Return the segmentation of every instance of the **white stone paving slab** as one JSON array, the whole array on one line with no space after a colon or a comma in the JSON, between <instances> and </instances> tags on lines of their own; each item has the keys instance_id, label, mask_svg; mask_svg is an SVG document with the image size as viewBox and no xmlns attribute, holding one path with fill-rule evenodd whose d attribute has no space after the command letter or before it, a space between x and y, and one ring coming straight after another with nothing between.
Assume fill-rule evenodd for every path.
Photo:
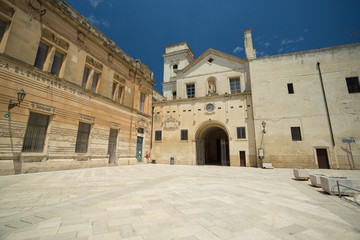
<instances>
[{"instance_id":1,"label":"white stone paving slab","mask_svg":"<svg viewBox=\"0 0 360 240\"><path fill-rule=\"evenodd\" d=\"M0 177L0 239L157 239L282 239L340 239L360 239L360 208L336 196L325 194L320 189L312 187L309 182L293 180L292 169L274 169L270 171L265 169L209 166L175 166L152 164L145 165L82 169ZM353 178L355 187L360 187L360 171L321 170L310 170L318 174Z\"/></svg>"}]
</instances>

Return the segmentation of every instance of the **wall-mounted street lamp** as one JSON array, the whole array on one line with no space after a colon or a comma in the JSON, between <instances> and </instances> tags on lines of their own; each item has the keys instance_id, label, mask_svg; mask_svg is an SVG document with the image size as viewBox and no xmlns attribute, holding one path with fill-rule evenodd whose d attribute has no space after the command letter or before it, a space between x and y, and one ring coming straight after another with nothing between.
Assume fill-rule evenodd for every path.
<instances>
[{"instance_id":1,"label":"wall-mounted street lamp","mask_svg":"<svg viewBox=\"0 0 360 240\"><path fill-rule=\"evenodd\" d=\"M266 122L264 121L262 121L262 125L263 129L262 131L265 135L266 132L265 128L266 126Z\"/></svg>"},{"instance_id":2,"label":"wall-mounted street lamp","mask_svg":"<svg viewBox=\"0 0 360 240\"><path fill-rule=\"evenodd\" d=\"M18 106L19 107L21 102L23 101L26 95L25 91L23 89L21 90L17 93L18 103L12 103L12 100L10 100L10 102L8 106L8 110L10 110L16 106Z\"/></svg>"}]
</instances>

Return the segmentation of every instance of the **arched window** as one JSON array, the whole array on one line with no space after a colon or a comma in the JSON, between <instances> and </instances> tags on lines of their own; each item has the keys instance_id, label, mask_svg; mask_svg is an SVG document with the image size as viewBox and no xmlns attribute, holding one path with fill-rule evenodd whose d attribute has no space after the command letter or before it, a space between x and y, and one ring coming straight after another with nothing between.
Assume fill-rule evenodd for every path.
<instances>
[{"instance_id":1,"label":"arched window","mask_svg":"<svg viewBox=\"0 0 360 240\"><path fill-rule=\"evenodd\" d=\"M176 98L176 91L173 91L173 100L177 99Z\"/></svg>"}]
</instances>

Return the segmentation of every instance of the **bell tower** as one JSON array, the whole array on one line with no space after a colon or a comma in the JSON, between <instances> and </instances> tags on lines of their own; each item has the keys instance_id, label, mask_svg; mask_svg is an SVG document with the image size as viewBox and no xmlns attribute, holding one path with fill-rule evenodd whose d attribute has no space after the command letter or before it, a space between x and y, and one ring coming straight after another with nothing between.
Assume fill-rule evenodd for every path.
<instances>
[{"instance_id":1,"label":"bell tower","mask_svg":"<svg viewBox=\"0 0 360 240\"><path fill-rule=\"evenodd\" d=\"M164 64L163 87L163 93L167 100L176 99L176 81L178 72L183 69L193 61L194 61L193 53L189 46L188 46L187 42L182 42L184 43L180 43L168 46L165 49L165 54L163 55L164 59Z\"/></svg>"}]
</instances>

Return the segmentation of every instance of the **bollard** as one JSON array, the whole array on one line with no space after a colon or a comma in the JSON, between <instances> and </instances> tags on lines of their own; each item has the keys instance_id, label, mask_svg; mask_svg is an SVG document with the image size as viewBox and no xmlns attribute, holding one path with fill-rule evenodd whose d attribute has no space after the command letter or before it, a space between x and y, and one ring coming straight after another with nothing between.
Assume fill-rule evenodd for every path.
<instances>
[{"instance_id":1,"label":"bollard","mask_svg":"<svg viewBox=\"0 0 360 240\"><path fill-rule=\"evenodd\" d=\"M171 157L170 160L170 165L174 165L174 157Z\"/></svg>"}]
</instances>

